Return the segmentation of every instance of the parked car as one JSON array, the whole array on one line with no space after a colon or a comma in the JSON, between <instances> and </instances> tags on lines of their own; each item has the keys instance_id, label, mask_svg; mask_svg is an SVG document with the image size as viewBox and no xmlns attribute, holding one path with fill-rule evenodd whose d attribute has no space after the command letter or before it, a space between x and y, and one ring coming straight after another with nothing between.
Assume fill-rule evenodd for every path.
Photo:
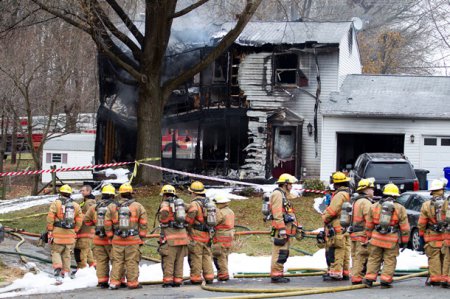
<instances>
[{"instance_id":1,"label":"parked car","mask_svg":"<svg viewBox=\"0 0 450 299\"><path fill-rule=\"evenodd\" d=\"M354 185L357 186L358 182L363 178L375 178L375 195L381 195L381 191L384 185L388 183L394 183L399 187L400 192L411 191L419 191L419 182L414 170L413 165L408 161L404 155L395 153L362 153L357 159L353 168L350 172L350 176Z\"/></svg>"},{"instance_id":2,"label":"parked car","mask_svg":"<svg viewBox=\"0 0 450 299\"><path fill-rule=\"evenodd\" d=\"M420 211L423 203L431 198L430 191L419 191L417 192L407 192L403 193L397 198L397 202L401 204L406 208L411 231L410 237L410 241L408 246L410 249L418 251L420 246L419 237L418 222L420 215ZM450 196L450 193L446 193L445 196L446 197Z\"/></svg>"}]
</instances>

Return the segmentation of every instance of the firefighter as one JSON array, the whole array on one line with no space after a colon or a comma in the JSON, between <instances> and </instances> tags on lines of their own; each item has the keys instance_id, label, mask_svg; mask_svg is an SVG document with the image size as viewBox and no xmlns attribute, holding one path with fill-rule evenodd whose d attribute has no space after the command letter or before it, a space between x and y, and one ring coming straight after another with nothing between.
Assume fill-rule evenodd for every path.
<instances>
[{"instance_id":1,"label":"firefighter","mask_svg":"<svg viewBox=\"0 0 450 299\"><path fill-rule=\"evenodd\" d=\"M292 196L290 192L292 188L292 184L297 182L297 179L290 174L284 173L278 178L277 182L278 186L272 193L269 200L271 212L272 226L271 234L273 241L271 263L271 283L286 283L291 282L289 278L284 277L284 266L289 256L290 239L297 235L297 228L298 224L291 200Z\"/></svg>"},{"instance_id":2,"label":"firefighter","mask_svg":"<svg viewBox=\"0 0 450 299\"><path fill-rule=\"evenodd\" d=\"M93 241L94 245L93 252L96 262L96 273L98 281L98 287L105 288L109 288L110 266L109 266L111 259L111 251L112 247L110 238L106 235L105 226L105 218L107 211L112 212L116 210L115 193L115 188L109 184L102 187L102 196L95 206L91 206L84 218L84 223L88 226L95 226L95 235Z\"/></svg>"},{"instance_id":3,"label":"firefighter","mask_svg":"<svg viewBox=\"0 0 450 299\"><path fill-rule=\"evenodd\" d=\"M214 200L217 206L217 224L215 227L215 234L213 240L212 251L214 263L218 272L218 281L225 281L229 280L228 265L228 256L231 252L234 236L234 230L235 216L233 211L229 207L230 198L229 199L223 195L217 195Z\"/></svg>"},{"instance_id":4,"label":"firefighter","mask_svg":"<svg viewBox=\"0 0 450 299\"><path fill-rule=\"evenodd\" d=\"M75 244L74 253L75 260L77 264L77 268L71 273L71 277L74 277L78 269L84 268L88 265L90 267L95 265L95 261L93 257L92 248L92 240L94 236L94 232L93 228L88 226L83 223L80 229L77 234L77 239ZM83 200L80 204L81 209L84 216L90 208L91 206L95 205L95 196L92 195L92 187L89 185L85 185L79 190L83 197Z\"/></svg>"},{"instance_id":5,"label":"firefighter","mask_svg":"<svg viewBox=\"0 0 450 299\"><path fill-rule=\"evenodd\" d=\"M338 171L332 174L332 182L335 190L336 190L332 196L330 204L326 209L322 217L325 225L327 262L329 266L328 272L323 277L323 281L345 280L349 280L350 256L350 244L349 235L346 227L341 226L341 214L347 211L342 209L344 204L348 205L350 202L350 194L349 183L350 179L343 173Z\"/></svg>"},{"instance_id":6,"label":"firefighter","mask_svg":"<svg viewBox=\"0 0 450 299\"><path fill-rule=\"evenodd\" d=\"M443 248L444 256L443 268L442 279L442 287L445 288L449 288L450 286L450 195L446 200L444 204L444 208L446 217L446 227L444 237L444 244ZM443 184L446 185L448 184Z\"/></svg>"},{"instance_id":7,"label":"firefighter","mask_svg":"<svg viewBox=\"0 0 450 299\"><path fill-rule=\"evenodd\" d=\"M367 246L368 246L368 239L365 230L366 223L368 219L369 210L372 204L372 199L374 195L374 180L370 179L361 179L358 184L357 189L358 195L353 199L352 216L352 224L350 230L352 266L352 276L351 280L353 285L361 284L367 268L367 262L369 254Z\"/></svg>"},{"instance_id":8,"label":"firefighter","mask_svg":"<svg viewBox=\"0 0 450 299\"><path fill-rule=\"evenodd\" d=\"M402 248L406 248L409 240L410 228L408 221L406 210L401 204L397 203L394 199L400 195L398 187L394 184L390 183L383 187L383 196L379 201L371 206L368 219L366 223L366 233L369 238L369 258L367 264L367 271L363 283L372 288L373 283L376 279L382 263L383 267L380 279L382 288L390 288L392 283L399 251L399 241Z\"/></svg>"},{"instance_id":9,"label":"firefighter","mask_svg":"<svg viewBox=\"0 0 450 299\"><path fill-rule=\"evenodd\" d=\"M439 286L443 281L443 268L444 252L442 249L444 241L444 236L446 224L444 206L445 199L443 198L445 185L441 180L433 180L430 187L431 195L431 199L422 203L421 212L418 223L419 232L419 236L424 239L425 244L424 251L428 258L429 274L426 285Z\"/></svg>"},{"instance_id":10,"label":"firefighter","mask_svg":"<svg viewBox=\"0 0 450 299\"><path fill-rule=\"evenodd\" d=\"M188 189L191 192L193 199L188 210L186 217L186 221L188 225L188 233L190 241L188 245L188 259L190 267L190 280L192 284L202 284L202 273L204 279L207 284L211 284L214 279L214 275L212 263L211 242L211 235L216 223L215 207L205 195L205 189L203 184L199 181L193 181Z\"/></svg>"},{"instance_id":11,"label":"firefighter","mask_svg":"<svg viewBox=\"0 0 450 299\"><path fill-rule=\"evenodd\" d=\"M128 183L124 183L119 188L120 200L116 209L107 211L105 217L105 231L107 236L112 239L112 249L111 253L112 261L111 279L109 289L116 290L121 286L123 273L126 273L127 285L128 289L135 289L142 288L138 281L139 275L139 264L141 256L140 248L147 233L147 213L143 205L135 201L133 197L133 187Z\"/></svg>"},{"instance_id":12,"label":"firefighter","mask_svg":"<svg viewBox=\"0 0 450 299\"><path fill-rule=\"evenodd\" d=\"M164 185L161 190L160 194L163 198L157 213L159 219L161 232L158 251L161 256L162 263L161 264L163 272L163 288L172 287L180 287L183 281L183 268L184 258L187 254L187 245L189 241L186 229L186 206L181 198L177 198L175 188L171 185Z\"/></svg>"},{"instance_id":13,"label":"firefighter","mask_svg":"<svg viewBox=\"0 0 450 299\"><path fill-rule=\"evenodd\" d=\"M56 284L61 284L64 277L65 273L70 273L71 251L76 239L76 234L82 226L82 213L79 205L71 200L72 188L68 185L63 185L59 190L59 196L50 206L47 218L47 223L48 239L51 246L52 265L54 270L54 275L56 280Z\"/></svg>"}]
</instances>

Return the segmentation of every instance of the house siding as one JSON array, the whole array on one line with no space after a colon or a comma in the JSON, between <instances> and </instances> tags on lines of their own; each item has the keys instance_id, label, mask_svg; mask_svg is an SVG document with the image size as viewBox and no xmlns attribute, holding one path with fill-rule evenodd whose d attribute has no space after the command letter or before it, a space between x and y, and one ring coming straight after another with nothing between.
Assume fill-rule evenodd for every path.
<instances>
[{"instance_id":1,"label":"house siding","mask_svg":"<svg viewBox=\"0 0 450 299\"><path fill-rule=\"evenodd\" d=\"M355 31L351 27L350 29L352 33L351 36L352 37L351 48L349 46L349 34L343 36L339 46L339 60L338 83L338 88L340 88L345 78L349 74L362 74L362 68L357 40Z\"/></svg>"},{"instance_id":2,"label":"house siding","mask_svg":"<svg viewBox=\"0 0 450 299\"><path fill-rule=\"evenodd\" d=\"M314 137L308 135L306 127L308 123L314 124L314 109L317 84L316 78L317 74L314 57L310 54L309 86L296 89L288 89L284 91L271 92L272 88L272 53L261 53L249 54L242 59L238 77L240 88L244 91L250 106L247 114L249 118L249 144L247 148L247 158L245 163L241 168L241 177L261 178L265 177L267 151L266 147L267 137L267 117L280 107L285 107L304 118L302 148L302 167L306 169L306 176L319 176L320 162L321 118L318 118L318 144L314 144ZM321 85L320 99L327 99L332 91L337 91L338 81L338 50L318 54L318 62L320 71ZM316 155L316 145L317 147L317 158Z\"/></svg>"},{"instance_id":3,"label":"house siding","mask_svg":"<svg viewBox=\"0 0 450 299\"><path fill-rule=\"evenodd\" d=\"M84 166L91 165L93 160L94 155L94 151L74 151L52 150L43 150L43 157L47 157L47 153L56 153L67 154L67 163L47 163L46 158L42 164L42 170L50 169L50 166L56 165L57 168L73 167L78 166ZM57 174L58 178L62 180L79 179L92 179L92 171L75 171L71 172L58 172ZM42 176L42 182L46 183L51 181L51 174L45 172Z\"/></svg>"},{"instance_id":4,"label":"house siding","mask_svg":"<svg viewBox=\"0 0 450 299\"><path fill-rule=\"evenodd\" d=\"M320 176L321 180L328 181L330 174L336 170L337 148L337 133L374 133L397 134L405 134L404 147L404 154L411 162L415 168L426 167L421 160L420 152L422 141L424 136L448 136L450 131L450 122L445 120L424 120L402 119L353 118L347 118L323 116L321 159ZM415 143L410 143L410 135L415 135Z\"/></svg>"}]
</instances>

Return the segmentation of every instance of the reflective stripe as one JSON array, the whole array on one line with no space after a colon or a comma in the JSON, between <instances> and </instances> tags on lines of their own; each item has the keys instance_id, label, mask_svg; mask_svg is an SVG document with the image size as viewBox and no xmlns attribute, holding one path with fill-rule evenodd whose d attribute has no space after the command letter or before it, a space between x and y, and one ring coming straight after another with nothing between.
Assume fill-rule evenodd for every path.
<instances>
[{"instance_id":1,"label":"reflective stripe","mask_svg":"<svg viewBox=\"0 0 450 299\"><path fill-rule=\"evenodd\" d=\"M387 242L380 240L379 240L372 238L370 242L370 244L375 246L388 249L392 248L394 244L390 243L392 242Z\"/></svg>"},{"instance_id":2,"label":"reflective stripe","mask_svg":"<svg viewBox=\"0 0 450 299\"><path fill-rule=\"evenodd\" d=\"M405 223L400 225L400 230L403 231L408 231L410 230L410 226L409 223Z\"/></svg>"},{"instance_id":3,"label":"reflective stripe","mask_svg":"<svg viewBox=\"0 0 450 299\"><path fill-rule=\"evenodd\" d=\"M402 236L401 239L402 243L408 243L409 241L409 236Z\"/></svg>"},{"instance_id":4,"label":"reflective stripe","mask_svg":"<svg viewBox=\"0 0 450 299\"><path fill-rule=\"evenodd\" d=\"M109 281L109 277L100 277L102 278L98 278L98 282L100 283L107 282Z\"/></svg>"},{"instance_id":5,"label":"reflective stripe","mask_svg":"<svg viewBox=\"0 0 450 299\"><path fill-rule=\"evenodd\" d=\"M214 278L214 274L203 274L205 279L208 280L213 280Z\"/></svg>"},{"instance_id":6,"label":"reflective stripe","mask_svg":"<svg viewBox=\"0 0 450 299\"><path fill-rule=\"evenodd\" d=\"M426 217L424 217L420 216L418 222L420 224L427 224L427 222L428 222Z\"/></svg>"},{"instance_id":7,"label":"reflective stripe","mask_svg":"<svg viewBox=\"0 0 450 299\"><path fill-rule=\"evenodd\" d=\"M173 277L163 277L163 283L172 283L173 281Z\"/></svg>"},{"instance_id":8,"label":"reflective stripe","mask_svg":"<svg viewBox=\"0 0 450 299\"><path fill-rule=\"evenodd\" d=\"M94 234L90 233L79 233L81 234L77 234L77 238L93 238L94 236Z\"/></svg>"},{"instance_id":9,"label":"reflective stripe","mask_svg":"<svg viewBox=\"0 0 450 299\"><path fill-rule=\"evenodd\" d=\"M180 278L174 277L173 281L175 282L173 283L182 283L183 282L183 278Z\"/></svg>"},{"instance_id":10,"label":"reflective stripe","mask_svg":"<svg viewBox=\"0 0 450 299\"><path fill-rule=\"evenodd\" d=\"M128 281L127 284L128 287L137 287L139 284L139 282L137 281Z\"/></svg>"},{"instance_id":11,"label":"reflective stripe","mask_svg":"<svg viewBox=\"0 0 450 299\"><path fill-rule=\"evenodd\" d=\"M380 280L385 282L390 283L393 281L393 277L389 275L383 274L380 276Z\"/></svg>"},{"instance_id":12,"label":"reflective stripe","mask_svg":"<svg viewBox=\"0 0 450 299\"><path fill-rule=\"evenodd\" d=\"M438 241L443 241L444 239L442 234L425 234L424 236L425 242Z\"/></svg>"},{"instance_id":13,"label":"reflective stripe","mask_svg":"<svg viewBox=\"0 0 450 299\"><path fill-rule=\"evenodd\" d=\"M202 279L201 275L190 274L192 275L190 275L190 280L193 282L201 282L202 280Z\"/></svg>"},{"instance_id":14,"label":"reflective stripe","mask_svg":"<svg viewBox=\"0 0 450 299\"><path fill-rule=\"evenodd\" d=\"M365 276L365 278L372 281L376 281L377 277L377 274L375 273L367 273Z\"/></svg>"},{"instance_id":15,"label":"reflective stripe","mask_svg":"<svg viewBox=\"0 0 450 299\"><path fill-rule=\"evenodd\" d=\"M441 275L430 275L430 281L433 282L439 282L444 281Z\"/></svg>"},{"instance_id":16,"label":"reflective stripe","mask_svg":"<svg viewBox=\"0 0 450 299\"><path fill-rule=\"evenodd\" d=\"M285 222L272 220L272 226L276 229L285 229L286 227L284 223Z\"/></svg>"},{"instance_id":17,"label":"reflective stripe","mask_svg":"<svg viewBox=\"0 0 450 299\"><path fill-rule=\"evenodd\" d=\"M326 209L326 213L327 211L330 215L331 216L333 217L337 215L337 211L336 213L331 207L327 207Z\"/></svg>"},{"instance_id":18,"label":"reflective stripe","mask_svg":"<svg viewBox=\"0 0 450 299\"><path fill-rule=\"evenodd\" d=\"M281 277L283 276L283 272L279 271L272 271L270 275L272 277Z\"/></svg>"}]
</instances>

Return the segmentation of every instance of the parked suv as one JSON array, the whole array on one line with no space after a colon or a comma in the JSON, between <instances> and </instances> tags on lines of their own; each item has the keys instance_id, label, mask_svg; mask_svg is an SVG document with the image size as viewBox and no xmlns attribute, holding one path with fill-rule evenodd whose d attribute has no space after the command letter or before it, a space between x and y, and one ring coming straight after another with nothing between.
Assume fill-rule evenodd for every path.
<instances>
[{"instance_id":1,"label":"parked suv","mask_svg":"<svg viewBox=\"0 0 450 299\"><path fill-rule=\"evenodd\" d=\"M381 195L381 191L384 185L391 182L397 185L401 192L410 191L419 191L419 182L417 178L412 165L402 154L392 153L362 153L357 159L353 168L349 174L355 187L362 178L375 178L375 195Z\"/></svg>"}]
</instances>

